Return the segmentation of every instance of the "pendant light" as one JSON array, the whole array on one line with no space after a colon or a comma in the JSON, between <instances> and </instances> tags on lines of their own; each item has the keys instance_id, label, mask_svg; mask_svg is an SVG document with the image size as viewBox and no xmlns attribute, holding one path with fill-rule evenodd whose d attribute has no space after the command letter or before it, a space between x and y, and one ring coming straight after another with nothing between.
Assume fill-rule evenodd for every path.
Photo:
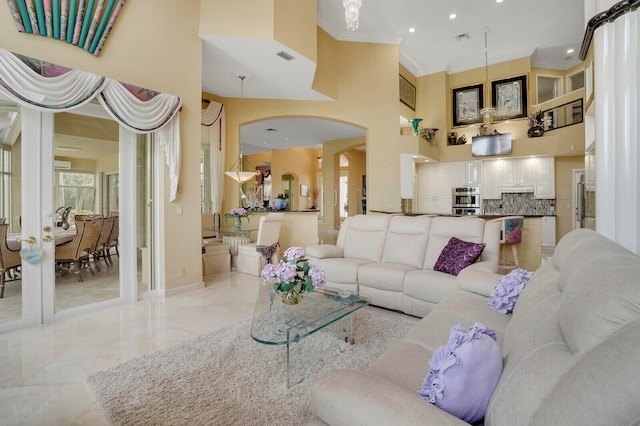
<instances>
[{"instance_id":1,"label":"pendant light","mask_svg":"<svg viewBox=\"0 0 640 426\"><path fill-rule=\"evenodd\" d=\"M491 106L491 102L489 102L491 92L490 88L490 84L488 74L488 41L487 41L489 29L490 28L486 27L482 29L484 33L485 55L485 87L484 102L486 106L480 111L481 115L484 117L484 121L487 125L491 123L491 119L495 113L495 109Z\"/></svg>"},{"instance_id":2,"label":"pendant light","mask_svg":"<svg viewBox=\"0 0 640 426\"><path fill-rule=\"evenodd\" d=\"M239 157L227 171L225 171L225 175L233 179L239 183L243 183L248 181L252 179L258 175L259 171L250 172L248 171L242 171L243 159L242 149L242 145L240 142L240 152ZM245 75L239 75L238 77L241 83L240 117L240 122L239 127L243 126L242 125L243 95L244 90L243 89L244 81L246 77Z\"/></svg>"}]
</instances>

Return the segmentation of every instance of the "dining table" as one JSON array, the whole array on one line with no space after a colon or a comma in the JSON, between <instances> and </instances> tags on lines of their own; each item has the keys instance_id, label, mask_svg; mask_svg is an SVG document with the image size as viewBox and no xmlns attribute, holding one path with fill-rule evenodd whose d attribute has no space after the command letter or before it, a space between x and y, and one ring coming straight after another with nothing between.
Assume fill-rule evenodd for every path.
<instances>
[{"instance_id":1,"label":"dining table","mask_svg":"<svg viewBox=\"0 0 640 426\"><path fill-rule=\"evenodd\" d=\"M75 238L76 234L75 228L64 229L60 227L55 227L53 233L55 244L56 246L67 243L71 241ZM7 246L10 250L17 251L22 248L22 240L27 239L20 233L7 233Z\"/></svg>"}]
</instances>

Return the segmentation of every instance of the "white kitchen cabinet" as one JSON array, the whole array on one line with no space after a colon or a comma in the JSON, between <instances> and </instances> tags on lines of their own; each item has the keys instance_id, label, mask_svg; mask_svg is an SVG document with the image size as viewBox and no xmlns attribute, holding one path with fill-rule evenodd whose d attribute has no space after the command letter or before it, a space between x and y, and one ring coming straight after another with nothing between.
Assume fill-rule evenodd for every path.
<instances>
[{"instance_id":1,"label":"white kitchen cabinet","mask_svg":"<svg viewBox=\"0 0 640 426\"><path fill-rule=\"evenodd\" d=\"M555 199L555 166L554 157L537 157L533 159L534 161L534 198L539 199Z\"/></svg>"},{"instance_id":2,"label":"white kitchen cabinet","mask_svg":"<svg viewBox=\"0 0 640 426\"><path fill-rule=\"evenodd\" d=\"M482 199L501 199L502 164L503 160L499 159L492 160L486 160L482 161L482 191L481 193Z\"/></svg>"},{"instance_id":3,"label":"white kitchen cabinet","mask_svg":"<svg viewBox=\"0 0 640 426\"><path fill-rule=\"evenodd\" d=\"M423 164L419 165L417 171L418 179L418 212L425 213L430 213L451 214L452 210L452 174L450 174L450 169L446 163L436 163L432 164Z\"/></svg>"},{"instance_id":4,"label":"white kitchen cabinet","mask_svg":"<svg viewBox=\"0 0 640 426\"><path fill-rule=\"evenodd\" d=\"M441 163L440 165L446 169L446 173L448 176L450 188L457 187L462 187L466 186L466 177L465 162L451 162L449 163Z\"/></svg>"},{"instance_id":5,"label":"white kitchen cabinet","mask_svg":"<svg viewBox=\"0 0 640 426\"><path fill-rule=\"evenodd\" d=\"M541 244L543 248L551 248L555 247L556 243L556 217L552 216L542 216L541 228L542 232L541 240Z\"/></svg>"},{"instance_id":6,"label":"white kitchen cabinet","mask_svg":"<svg viewBox=\"0 0 640 426\"><path fill-rule=\"evenodd\" d=\"M534 169L535 167L534 158L519 158L515 159L502 160L502 192L533 192L534 188Z\"/></svg>"},{"instance_id":7,"label":"white kitchen cabinet","mask_svg":"<svg viewBox=\"0 0 640 426\"><path fill-rule=\"evenodd\" d=\"M478 160L473 161L465 161L465 180L464 185L472 187L481 186L482 182L483 175L482 170L482 161Z\"/></svg>"}]
</instances>

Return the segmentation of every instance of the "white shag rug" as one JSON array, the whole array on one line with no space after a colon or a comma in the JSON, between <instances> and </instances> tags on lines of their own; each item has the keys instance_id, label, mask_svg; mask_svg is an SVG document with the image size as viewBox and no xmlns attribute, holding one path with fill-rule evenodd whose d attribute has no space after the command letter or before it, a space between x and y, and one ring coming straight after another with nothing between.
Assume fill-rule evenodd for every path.
<instances>
[{"instance_id":1,"label":"white shag rug","mask_svg":"<svg viewBox=\"0 0 640 426\"><path fill-rule=\"evenodd\" d=\"M307 379L287 390L286 383L286 350L284 346L265 345L255 342L250 336L251 318L222 329L93 374L87 377L86 382L108 421L116 425L305 425L311 418L310 387L314 380L329 371L338 368L365 369L412 327L414 321L377 313L372 310L360 310L354 314L355 345L348 345L342 353L324 356L311 370ZM295 354L297 361L315 358L311 354L328 344L329 334L318 332L302 340L295 348L301 352Z\"/></svg>"}]
</instances>

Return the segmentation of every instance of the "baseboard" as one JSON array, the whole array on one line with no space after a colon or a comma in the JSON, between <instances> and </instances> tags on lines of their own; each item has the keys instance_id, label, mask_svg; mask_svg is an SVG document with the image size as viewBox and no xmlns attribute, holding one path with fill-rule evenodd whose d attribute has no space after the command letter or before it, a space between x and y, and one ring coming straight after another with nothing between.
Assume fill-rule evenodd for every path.
<instances>
[{"instance_id":1,"label":"baseboard","mask_svg":"<svg viewBox=\"0 0 640 426\"><path fill-rule=\"evenodd\" d=\"M203 280L201 282L189 284L175 288L164 290L164 297L169 297L191 291L205 288L205 284Z\"/></svg>"}]
</instances>

